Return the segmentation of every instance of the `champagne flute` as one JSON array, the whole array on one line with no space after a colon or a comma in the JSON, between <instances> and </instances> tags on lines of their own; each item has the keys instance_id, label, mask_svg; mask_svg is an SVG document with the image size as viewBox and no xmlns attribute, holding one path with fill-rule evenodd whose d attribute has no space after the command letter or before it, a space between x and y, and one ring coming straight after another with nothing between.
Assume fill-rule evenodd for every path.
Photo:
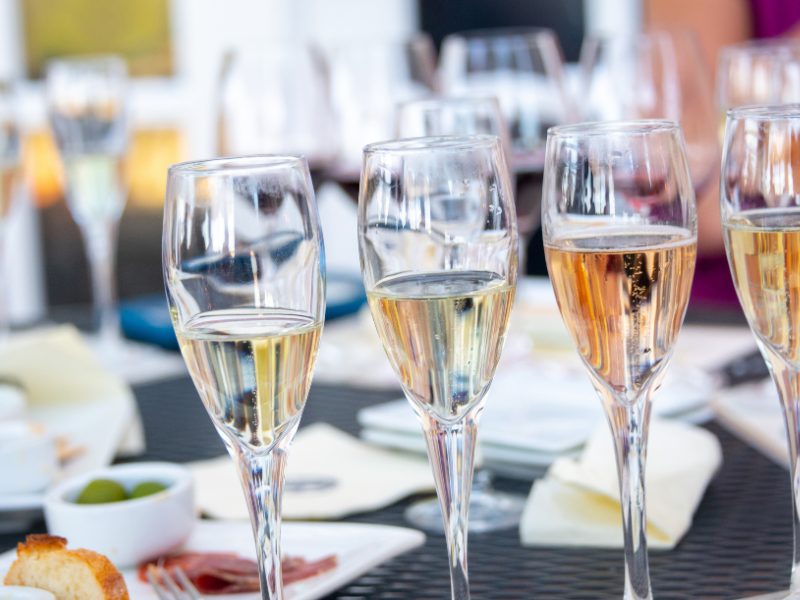
<instances>
[{"instance_id":1,"label":"champagne flute","mask_svg":"<svg viewBox=\"0 0 800 600\"><path fill-rule=\"evenodd\" d=\"M100 344L108 350L117 351L122 346L116 296L115 263L118 224L126 203L126 193L123 178L123 156L128 142L127 119L127 71L123 59L113 56L100 57L59 59L50 63L47 70L46 90L51 126L61 157L66 179L66 195L71 214L79 226L85 243L91 274L95 317L99 327L98 336Z\"/></svg>"},{"instance_id":2,"label":"champagne flute","mask_svg":"<svg viewBox=\"0 0 800 600\"><path fill-rule=\"evenodd\" d=\"M652 599L647 558L645 498L645 460L651 397L661 382L686 311L695 263L697 233L695 200L679 126L675 122L655 120L584 124L552 128L548 133L543 204L543 232L548 268L558 304L563 318L604 407L614 441L618 469L625 550L625 599Z\"/></svg>"},{"instance_id":3,"label":"champagne flute","mask_svg":"<svg viewBox=\"0 0 800 600\"><path fill-rule=\"evenodd\" d=\"M5 282L4 271L6 247L5 239L6 222L11 210L16 191L16 184L18 177L21 157L20 148L20 140L16 109L14 88L11 82L0 80L0 281ZM4 285L0 291L0 339L8 334L9 325L8 304L8 286Z\"/></svg>"},{"instance_id":4,"label":"champagne flute","mask_svg":"<svg viewBox=\"0 0 800 600\"><path fill-rule=\"evenodd\" d=\"M585 120L652 119L671 119L680 123L685 139L687 157L697 198L715 182L719 161L719 149L716 115L708 70L702 60L698 41L694 33L687 29L644 32L628 36L600 37L589 37L584 41L581 52L581 64L583 72L583 116Z\"/></svg>"},{"instance_id":5,"label":"champagne flute","mask_svg":"<svg viewBox=\"0 0 800 600\"><path fill-rule=\"evenodd\" d=\"M726 250L739 300L777 388L783 409L788 441L789 465L793 502L794 554L788 598L800 598L800 489L798 455L800 440L800 340L798 330L800 323L800 169L800 104L740 107L729 110L723 149L721 212Z\"/></svg>"},{"instance_id":6,"label":"champagne flute","mask_svg":"<svg viewBox=\"0 0 800 600\"><path fill-rule=\"evenodd\" d=\"M176 334L192 379L213 422L235 462L246 497L256 544L262 597L274 600L283 598L280 547L280 511L287 451L299 424L308 393L324 317L324 253L315 200L306 160L291 156L254 156L218 159L174 165L169 171L164 220L163 264L167 295Z\"/></svg>"},{"instance_id":7,"label":"champagne flute","mask_svg":"<svg viewBox=\"0 0 800 600\"><path fill-rule=\"evenodd\" d=\"M404 103L397 108L397 120L396 135L401 138L428 136L485 134L499 136L506 160L510 155L510 139L496 99L492 97L445 97L414 100ZM473 532L485 532L513 527L519 524L525 501L523 496L498 492L492 486L492 474L483 468L476 475L469 506L471 528ZM405 513L406 519L414 525L428 531L442 533L441 511L437 499L415 502ZM522 214L517 206L518 231L523 231L522 223L529 221L528 215ZM524 245L520 244L520 264L524 264ZM540 210L536 205L537 224Z\"/></svg>"},{"instance_id":8,"label":"champagne flute","mask_svg":"<svg viewBox=\"0 0 800 600\"><path fill-rule=\"evenodd\" d=\"M374 144L365 147L359 208L359 244L362 270L373 320L391 364L422 426L443 516L449 560L453 600L469 599L467 563L467 523L477 426L504 341L516 284L517 270L517 231L511 188L501 146L496 136L414 138Z\"/></svg>"}]
</instances>

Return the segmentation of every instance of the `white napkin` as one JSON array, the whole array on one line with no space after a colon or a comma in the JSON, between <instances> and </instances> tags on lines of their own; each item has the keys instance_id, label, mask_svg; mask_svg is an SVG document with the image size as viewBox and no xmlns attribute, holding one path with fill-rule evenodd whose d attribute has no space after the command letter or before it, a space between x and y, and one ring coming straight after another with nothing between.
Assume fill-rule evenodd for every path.
<instances>
[{"instance_id":1,"label":"white napkin","mask_svg":"<svg viewBox=\"0 0 800 600\"><path fill-rule=\"evenodd\" d=\"M337 519L351 514L380 509L415 493L433 490L433 480L428 460L370 446L327 424L317 423L300 430L292 444L289 454L283 505L283 516L288 519ZM190 465L195 481L197 504L201 511L215 518L228 519L247 518L248 513L233 462L226 456L207 461L195 462Z\"/></svg>"},{"instance_id":2,"label":"white napkin","mask_svg":"<svg viewBox=\"0 0 800 600\"><path fill-rule=\"evenodd\" d=\"M109 421L103 435L95 435L97 443L86 450L98 449L102 444L104 457L84 457L86 465L98 463L107 464L118 450L128 454L141 453L144 449L144 439L141 421L133 394L125 382L102 366L80 332L73 326L63 325L36 329L14 334L0 344L0 376L20 383L25 392L30 418L40 421L47 427L64 436L67 442L82 445L78 440L87 438L86 433L80 423L79 412L87 410L85 405L111 402L120 410L113 422ZM100 414L92 408L94 414Z\"/></svg>"},{"instance_id":3,"label":"white napkin","mask_svg":"<svg viewBox=\"0 0 800 600\"><path fill-rule=\"evenodd\" d=\"M70 325L37 329L15 334L0 343L0 376L20 382L26 392L29 404L33 406L63 404L78 404L105 394L118 395L128 388L125 383L113 374L101 367L90 348L83 340L79 331Z\"/></svg>"},{"instance_id":4,"label":"white napkin","mask_svg":"<svg viewBox=\"0 0 800 600\"><path fill-rule=\"evenodd\" d=\"M521 544L531 546L563 546L622 547L623 543L616 465L609 428L605 424L594 432L579 459L561 458L553 464L544 478L534 483L520 525ZM650 426L646 480L648 542L651 548L672 549L690 528L693 515L710 481L722 462L720 442L710 432L690 425L653 419Z\"/></svg>"}]
</instances>

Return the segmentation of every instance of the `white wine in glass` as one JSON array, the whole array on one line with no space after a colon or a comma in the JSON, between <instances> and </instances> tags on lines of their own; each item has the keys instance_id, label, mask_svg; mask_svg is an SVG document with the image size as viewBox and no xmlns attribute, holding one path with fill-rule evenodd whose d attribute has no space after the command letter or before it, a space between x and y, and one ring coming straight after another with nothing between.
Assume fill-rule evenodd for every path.
<instances>
[{"instance_id":1,"label":"white wine in glass","mask_svg":"<svg viewBox=\"0 0 800 600\"><path fill-rule=\"evenodd\" d=\"M585 124L552 128L548 133L543 204L543 230L548 269L562 317L602 402L613 437L618 470L625 551L625 600L652 599L647 551L645 487L646 448L651 399L663 376L687 308L694 270L697 233L695 199L680 128L674 121L651 120Z\"/></svg>"},{"instance_id":2,"label":"white wine in glass","mask_svg":"<svg viewBox=\"0 0 800 600\"><path fill-rule=\"evenodd\" d=\"M727 254L739 300L775 383L782 404L787 434L790 481L793 501L794 553L789 591L774 596L789 599L800 598L800 484L798 480L798 451L800 447L800 415L797 408L800 397L800 175L800 104L773 106L749 106L730 109L727 114L722 169L721 212Z\"/></svg>"},{"instance_id":3,"label":"white wine in glass","mask_svg":"<svg viewBox=\"0 0 800 600\"><path fill-rule=\"evenodd\" d=\"M365 148L359 211L359 242L362 270L372 315L387 356L422 427L442 512L449 559L452 599L467 600L470 596L467 563L467 530L477 426L505 338L517 278L517 229L511 184L498 137L477 135L473 136L426 137L372 144Z\"/></svg>"},{"instance_id":4,"label":"white wine in glass","mask_svg":"<svg viewBox=\"0 0 800 600\"><path fill-rule=\"evenodd\" d=\"M164 277L173 323L188 370L211 419L236 464L249 509L259 567L262 598L273 600L283 599L280 545L281 502L287 453L305 406L323 323L325 303L324 252L313 189L305 159L292 156L252 156L185 163L170 167L165 208L163 255Z\"/></svg>"}]
</instances>

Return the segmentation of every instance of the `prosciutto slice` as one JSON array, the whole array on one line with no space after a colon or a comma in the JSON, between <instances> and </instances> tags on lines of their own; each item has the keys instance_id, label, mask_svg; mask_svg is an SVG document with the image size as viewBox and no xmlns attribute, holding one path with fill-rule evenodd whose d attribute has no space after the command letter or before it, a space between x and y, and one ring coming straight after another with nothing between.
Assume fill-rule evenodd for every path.
<instances>
[{"instance_id":1,"label":"prosciutto slice","mask_svg":"<svg viewBox=\"0 0 800 600\"><path fill-rule=\"evenodd\" d=\"M147 569L151 564L169 570L180 567L202 595L211 595L232 594L259 591L259 575L257 562L229 553L208 553L187 552L167 556L139 565L139 579L145 582ZM282 560L283 581L285 585L313 577L336 567L337 559L335 555L329 555L314 561L308 561L302 558L285 556Z\"/></svg>"}]
</instances>

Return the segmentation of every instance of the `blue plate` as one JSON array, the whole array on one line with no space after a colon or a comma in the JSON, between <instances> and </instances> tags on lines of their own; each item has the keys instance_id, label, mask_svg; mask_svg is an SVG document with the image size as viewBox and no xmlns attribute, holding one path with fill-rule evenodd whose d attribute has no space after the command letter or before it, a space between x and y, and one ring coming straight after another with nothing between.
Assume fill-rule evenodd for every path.
<instances>
[{"instance_id":1,"label":"blue plate","mask_svg":"<svg viewBox=\"0 0 800 600\"><path fill-rule=\"evenodd\" d=\"M120 304L120 318L123 331L127 338L157 345L164 348L177 350L178 346L164 294L153 294L125 301ZM333 272L327 274L327 297L326 320L331 320L356 313L366 303L366 296L360 276L356 274L343 272Z\"/></svg>"}]
</instances>

